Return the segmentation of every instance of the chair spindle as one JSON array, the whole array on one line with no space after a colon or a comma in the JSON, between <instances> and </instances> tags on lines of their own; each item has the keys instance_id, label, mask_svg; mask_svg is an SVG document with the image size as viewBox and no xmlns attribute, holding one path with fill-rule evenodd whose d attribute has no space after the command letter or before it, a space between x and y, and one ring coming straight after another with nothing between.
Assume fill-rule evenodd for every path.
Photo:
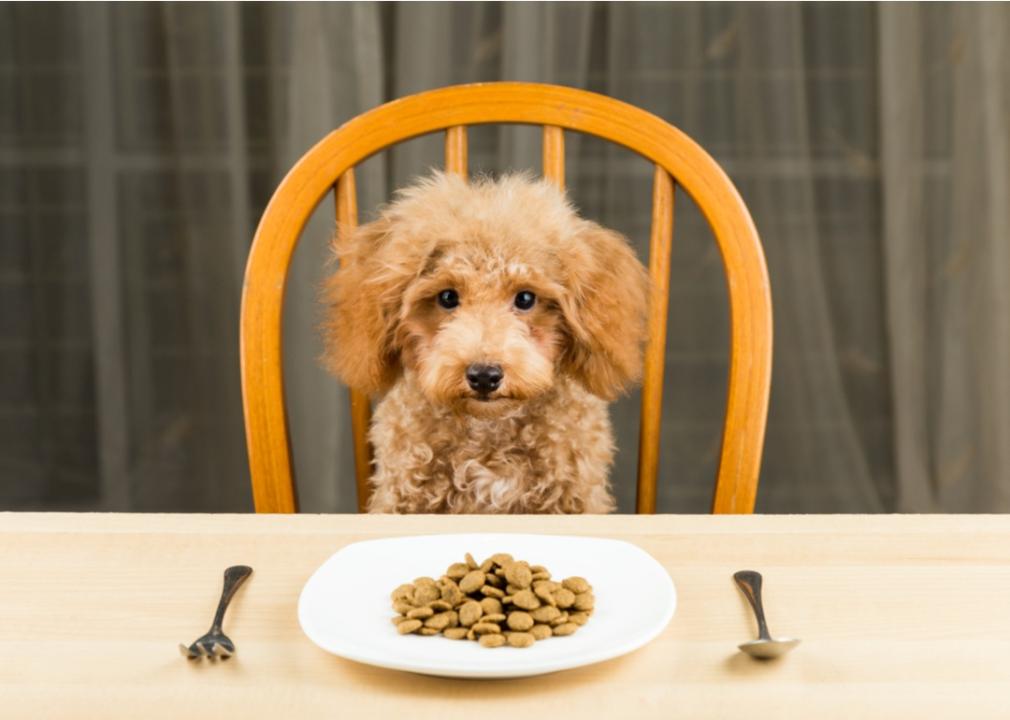
<instances>
[{"instance_id":1,"label":"chair spindle","mask_svg":"<svg viewBox=\"0 0 1010 720\"><path fill-rule=\"evenodd\" d=\"M657 164L654 175L649 260L649 272L651 283L651 295L648 314L648 341L645 352L642 389L637 498L637 513L651 514L656 512L656 489L659 459L659 446L661 422L670 266L674 213L674 182L669 173Z\"/></svg>"},{"instance_id":2,"label":"chair spindle","mask_svg":"<svg viewBox=\"0 0 1010 720\"><path fill-rule=\"evenodd\" d=\"M447 127L445 134L445 171L459 175L465 179L468 174L468 146L466 125Z\"/></svg>"},{"instance_id":3,"label":"chair spindle","mask_svg":"<svg viewBox=\"0 0 1010 720\"><path fill-rule=\"evenodd\" d=\"M547 179L554 182L559 188L564 189L565 185L565 160L564 137L563 129L557 126L548 126L543 126L543 176Z\"/></svg>"},{"instance_id":4,"label":"chair spindle","mask_svg":"<svg viewBox=\"0 0 1010 720\"><path fill-rule=\"evenodd\" d=\"M360 513L366 509L370 494L370 479L372 454L368 439L368 431L370 423L371 407L368 395L351 388L350 395L351 415L358 509ZM350 233L356 228L358 216L355 177L353 169L348 169L338 180L335 190L336 213L339 233Z\"/></svg>"}]
</instances>

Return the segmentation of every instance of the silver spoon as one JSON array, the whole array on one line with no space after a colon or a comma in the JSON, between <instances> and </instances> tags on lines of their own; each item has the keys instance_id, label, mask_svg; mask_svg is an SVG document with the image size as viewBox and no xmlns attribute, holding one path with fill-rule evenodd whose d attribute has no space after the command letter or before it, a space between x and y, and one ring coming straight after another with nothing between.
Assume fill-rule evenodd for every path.
<instances>
[{"instance_id":1,"label":"silver spoon","mask_svg":"<svg viewBox=\"0 0 1010 720\"><path fill-rule=\"evenodd\" d=\"M770 659L782 656L798 645L801 640L792 638L772 638L769 633L764 613L761 594L762 588L762 575L755 571L743 570L735 573L733 577L739 587L749 602L755 614L758 625L759 635L758 639L746 642L738 646L740 650L755 658L764 659Z\"/></svg>"}]
</instances>

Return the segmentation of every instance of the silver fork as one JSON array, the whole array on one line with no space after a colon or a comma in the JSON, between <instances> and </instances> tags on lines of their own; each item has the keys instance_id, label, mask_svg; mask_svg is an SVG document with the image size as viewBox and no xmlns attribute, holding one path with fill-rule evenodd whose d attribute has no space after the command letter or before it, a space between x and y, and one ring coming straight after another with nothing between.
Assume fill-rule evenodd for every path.
<instances>
[{"instance_id":1,"label":"silver fork","mask_svg":"<svg viewBox=\"0 0 1010 720\"><path fill-rule=\"evenodd\" d=\"M233 566L226 569L224 573L224 585L215 616L210 630L187 647L183 644L179 644L180 653L189 659L197 659L205 656L212 660L230 658L236 651L234 643L222 631L222 624L225 612L230 602L238 589L242 584L252 573L252 568L245 566Z\"/></svg>"}]
</instances>

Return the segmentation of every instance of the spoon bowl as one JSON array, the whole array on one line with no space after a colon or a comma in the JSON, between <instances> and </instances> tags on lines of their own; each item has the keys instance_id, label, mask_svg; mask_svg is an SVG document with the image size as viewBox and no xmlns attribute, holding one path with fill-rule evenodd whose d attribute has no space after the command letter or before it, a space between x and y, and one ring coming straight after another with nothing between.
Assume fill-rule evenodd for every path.
<instances>
[{"instance_id":1,"label":"spoon bowl","mask_svg":"<svg viewBox=\"0 0 1010 720\"><path fill-rule=\"evenodd\" d=\"M738 646L741 651L757 659L772 659L777 658L787 653L800 643L800 639L790 638L778 638L765 640L759 639L754 640L743 643Z\"/></svg>"}]
</instances>

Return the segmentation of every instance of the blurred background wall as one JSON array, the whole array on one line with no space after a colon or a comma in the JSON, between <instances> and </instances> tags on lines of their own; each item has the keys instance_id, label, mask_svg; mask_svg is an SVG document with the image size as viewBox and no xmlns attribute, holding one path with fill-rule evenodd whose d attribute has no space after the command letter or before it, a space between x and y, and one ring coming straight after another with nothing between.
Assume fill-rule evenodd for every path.
<instances>
[{"instance_id":1,"label":"blurred background wall","mask_svg":"<svg viewBox=\"0 0 1010 720\"><path fill-rule=\"evenodd\" d=\"M330 129L385 100L447 84L501 79L555 82L601 92L652 111L692 135L723 165L750 206L765 246L772 281L776 329L773 390L758 510L764 512L1010 511L1010 85L1010 6L987 4L456 3L224 4L5 4L0 5L0 509L95 509L153 511L251 511L238 379L237 324L244 261L260 212L288 166ZM715 472L727 372L727 309L719 255L696 208L679 195L676 222L659 500L662 512L706 512ZM314 289L324 272L333 210L324 202L297 252L286 314L287 379L298 477L304 511L350 511L354 498L346 391L319 369ZM652 169L643 159L588 137L568 144L570 193L584 214L627 233L645 259ZM374 208L412 176L440 163L441 137L416 140L368 161L359 174L363 208ZM538 166L539 134L530 128L477 128L471 135L471 169L492 172ZM633 394L612 408L621 450L613 477L622 512L633 508L638 398Z\"/></svg>"}]
</instances>

